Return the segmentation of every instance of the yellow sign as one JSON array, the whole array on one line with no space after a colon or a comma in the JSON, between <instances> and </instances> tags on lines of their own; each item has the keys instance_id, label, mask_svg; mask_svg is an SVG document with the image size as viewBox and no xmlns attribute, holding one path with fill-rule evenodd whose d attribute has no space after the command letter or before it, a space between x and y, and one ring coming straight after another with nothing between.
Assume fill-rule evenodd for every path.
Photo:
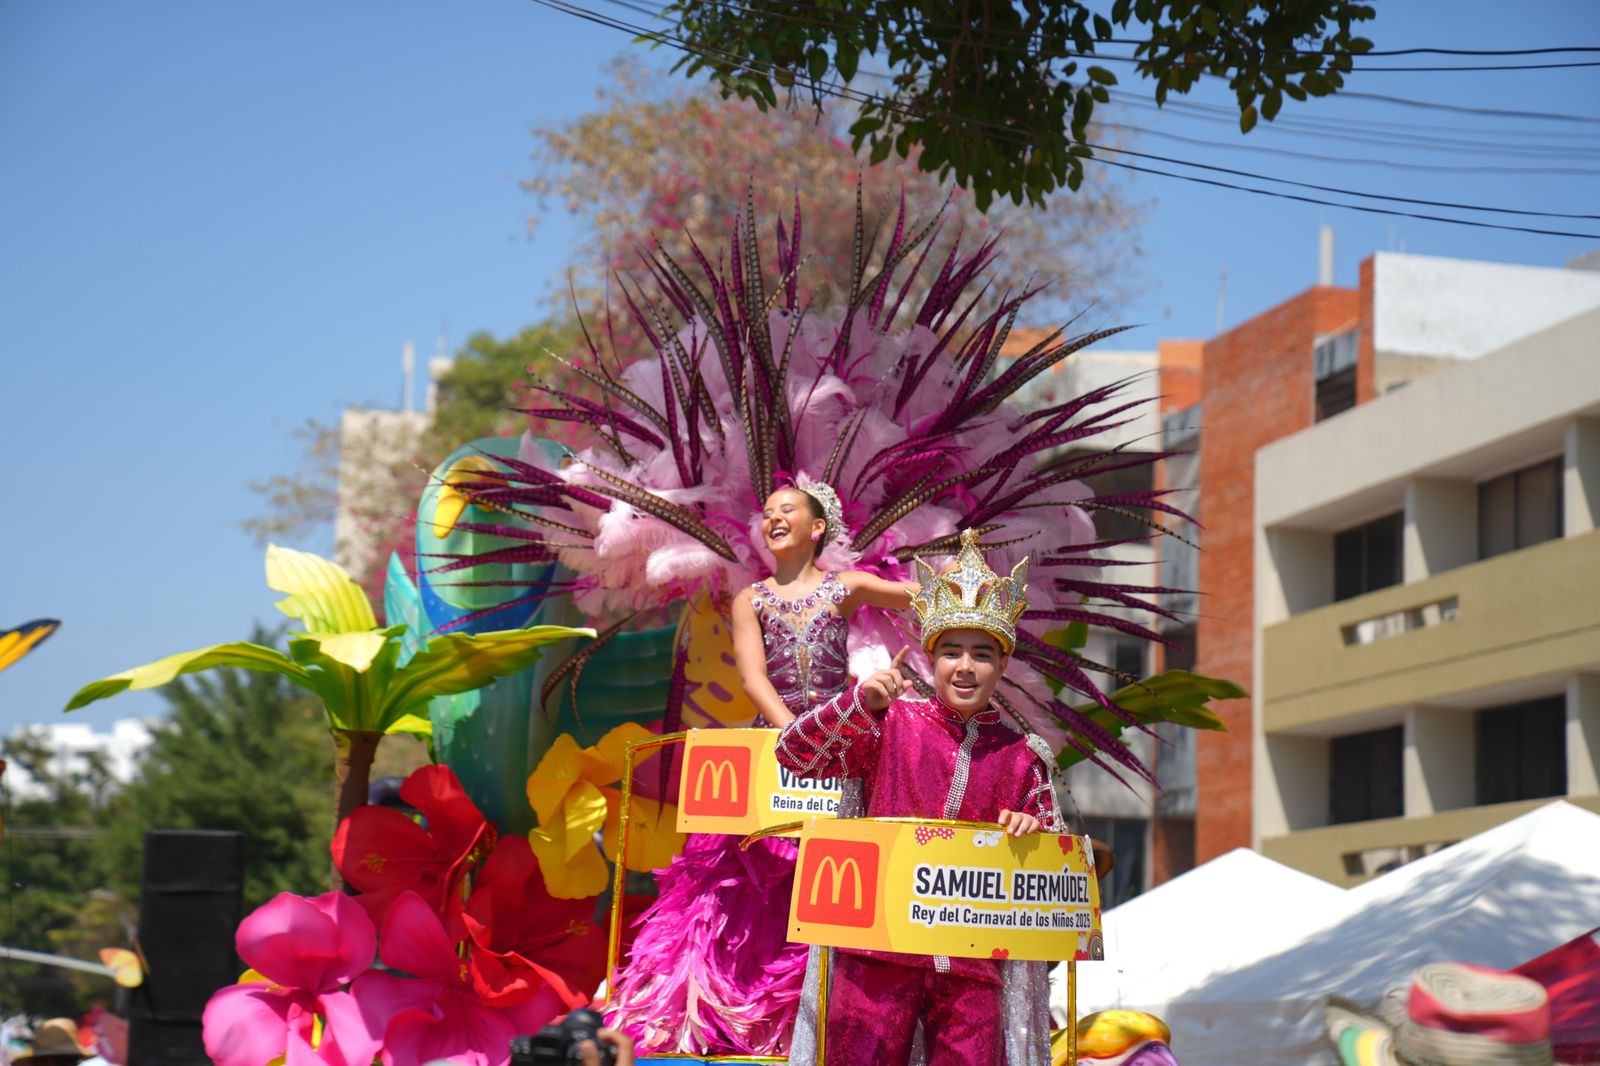
<instances>
[{"instance_id":1,"label":"yellow sign","mask_svg":"<svg viewBox=\"0 0 1600 1066\"><path fill-rule=\"evenodd\" d=\"M1015 839L997 829L941 820L824 818L811 820L803 830L790 914L790 941L923 955L1051 961L1103 959L1099 895L1087 838L1039 833Z\"/></svg>"},{"instance_id":2,"label":"yellow sign","mask_svg":"<svg viewBox=\"0 0 1600 1066\"><path fill-rule=\"evenodd\" d=\"M815 815L830 816L836 811L840 793L838 779L802 779L778 765L775 752L778 729L690 729L686 738L680 778L677 827L680 832L745 834Z\"/></svg>"}]
</instances>

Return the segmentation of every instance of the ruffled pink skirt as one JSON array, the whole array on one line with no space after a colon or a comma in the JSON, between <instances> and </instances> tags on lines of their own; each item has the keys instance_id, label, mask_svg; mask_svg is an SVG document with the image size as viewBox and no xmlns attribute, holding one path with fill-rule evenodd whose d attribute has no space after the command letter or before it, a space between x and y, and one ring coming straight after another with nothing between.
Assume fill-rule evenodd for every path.
<instances>
[{"instance_id":1,"label":"ruffled pink skirt","mask_svg":"<svg viewBox=\"0 0 1600 1066\"><path fill-rule=\"evenodd\" d=\"M786 1055L802 988L808 947L786 941L787 922L797 849L793 841L768 838L740 852L738 836L695 834L666 870L657 872L660 894L638 920L639 933L609 995L608 1024L633 1036L640 1051L735 1055Z\"/></svg>"}]
</instances>

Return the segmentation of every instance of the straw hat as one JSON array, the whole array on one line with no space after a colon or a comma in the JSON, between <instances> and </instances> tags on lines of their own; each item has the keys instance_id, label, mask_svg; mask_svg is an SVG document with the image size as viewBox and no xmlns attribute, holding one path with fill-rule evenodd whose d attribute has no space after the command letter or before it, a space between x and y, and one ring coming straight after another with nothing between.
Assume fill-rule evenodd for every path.
<instances>
[{"instance_id":1,"label":"straw hat","mask_svg":"<svg viewBox=\"0 0 1600 1066\"><path fill-rule=\"evenodd\" d=\"M53 1066L57 1064L73 1064L81 1062L88 1056L79 1043L76 1023L67 1018L53 1018L40 1023L35 1027L27 1048L10 1059L13 1066Z\"/></svg>"},{"instance_id":2,"label":"straw hat","mask_svg":"<svg viewBox=\"0 0 1600 1066\"><path fill-rule=\"evenodd\" d=\"M1434 963L1419 968L1406 989L1391 992L1376 1015L1340 997L1330 997L1325 1009L1326 1031L1344 1066L1555 1066L1550 1035L1550 1006L1545 988L1529 978L1459 963Z\"/></svg>"}]
</instances>

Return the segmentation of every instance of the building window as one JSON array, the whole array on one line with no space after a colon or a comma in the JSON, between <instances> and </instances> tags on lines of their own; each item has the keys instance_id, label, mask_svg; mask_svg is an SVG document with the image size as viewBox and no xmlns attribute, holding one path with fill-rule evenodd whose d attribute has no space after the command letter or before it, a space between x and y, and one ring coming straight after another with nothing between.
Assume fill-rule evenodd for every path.
<instances>
[{"instance_id":1,"label":"building window","mask_svg":"<svg viewBox=\"0 0 1600 1066\"><path fill-rule=\"evenodd\" d=\"M1564 697L1555 697L1482 710L1476 716L1476 801L1480 805L1565 795L1566 791L1566 714Z\"/></svg>"},{"instance_id":2,"label":"building window","mask_svg":"<svg viewBox=\"0 0 1600 1066\"><path fill-rule=\"evenodd\" d=\"M1147 508L1131 507L1124 504L1110 504L1090 509L1089 513L1094 522L1096 537L1098 541L1149 538L1157 532L1146 523L1150 513ZM1092 474L1081 479L1095 496L1113 496L1139 492L1147 492L1153 488L1154 462L1141 462L1133 465ZM1140 452L1124 452L1116 461L1120 462L1138 459ZM1075 455L1064 463L1068 466L1082 457Z\"/></svg>"},{"instance_id":3,"label":"building window","mask_svg":"<svg viewBox=\"0 0 1600 1066\"><path fill-rule=\"evenodd\" d=\"M1399 584L1402 577L1402 512L1392 514L1335 534L1334 541L1334 599L1338 601Z\"/></svg>"},{"instance_id":4,"label":"building window","mask_svg":"<svg viewBox=\"0 0 1600 1066\"><path fill-rule=\"evenodd\" d=\"M1173 641L1175 646L1160 645L1163 670L1183 670L1193 672L1196 664L1196 627L1192 624L1180 626L1174 626L1169 623L1163 630L1163 636Z\"/></svg>"},{"instance_id":5,"label":"building window","mask_svg":"<svg viewBox=\"0 0 1600 1066\"><path fill-rule=\"evenodd\" d=\"M1093 839L1103 841L1111 847L1114 858L1112 870L1101 882L1101 906L1103 911L1137 896L1144 890L1147 864L1147 830L1149 823L1141 819L1088 816L1084 818L1082 831Z\"/></svg>"},{"instance_id":6,"label":"building window","mask_svg":"<svg viewBox=\"0 0 1600 1066\"><path fill-rule=\"evenodd\" d=\"M1479 559L1487 559L1510 551L1562 537L1563 531L1562 459L1556 458L1480 483L1478 489L1478 531Z\"/></svg>"},{"instance_id":7,"label":"building window","mask_svg":"<svg viewBox=\"0 0 1600 1066\"><path fill-rule=\"evenodd\" d=\"M1403 727L1395 727L1331 738L1329 745L1330 825L1402 816L1403 812L1403 771L1402 767Z\"/></svg>"},{"instance_id":8,"label":"building window","mask_svg":"<svg viewBox=\"0 0 1600 1066\"><path fill-rule=\"evenodd\" d=\"M1313 352L1313 376L1315 392L1315 417L1318 422L1356 406L1356 366L1358 358L1358 332L1354 329L1342 333L1317 339Z\"/></svg>"},{"instance_id":9,"label":"building window","mask_svg":"<svg viewBox=\"0 0 1600 1066\"><path fill-rule=\"evenodd\" d=\"M1315 417L1318 422L1356 406L1356 370L1352 366L1316 383L1315 392Z\"/></svg>"},{"instance_id":10,"label":"building window","mask_svg":"<svg viewBox=\"0 0 1600 1066\"><path fill-rule=\"evenodd\" d=\"M1124 635L1118 635L1113 640L1111 666L1119 672L1140 681L1149 675L1145 667L1147 642L1140 638ZM1118 685L1125 683L1118 679Z\"/></svg>"}]
</instances>

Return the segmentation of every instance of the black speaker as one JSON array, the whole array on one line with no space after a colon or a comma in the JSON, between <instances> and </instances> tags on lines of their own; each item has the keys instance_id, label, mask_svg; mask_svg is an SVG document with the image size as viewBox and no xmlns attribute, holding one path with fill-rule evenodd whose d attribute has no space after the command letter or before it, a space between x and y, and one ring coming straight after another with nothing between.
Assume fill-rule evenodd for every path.
<instances>
[{"instance_id":1,"label":"black speaker","mask_svg":"<svg viewBox=\"0 0 1600 1066\"><path fill-rule=\"evenodd\" d=\"M139 941L149 968L143 984L134 991L130 1007L129 1066L210 1066L202 1044L201 1017L208 998L218 989L236 982L243 969L235 953L234 934L241 919L245 836L235 831L156 831L145 834L139 915Z\"/></svg>"}]
</instances>

